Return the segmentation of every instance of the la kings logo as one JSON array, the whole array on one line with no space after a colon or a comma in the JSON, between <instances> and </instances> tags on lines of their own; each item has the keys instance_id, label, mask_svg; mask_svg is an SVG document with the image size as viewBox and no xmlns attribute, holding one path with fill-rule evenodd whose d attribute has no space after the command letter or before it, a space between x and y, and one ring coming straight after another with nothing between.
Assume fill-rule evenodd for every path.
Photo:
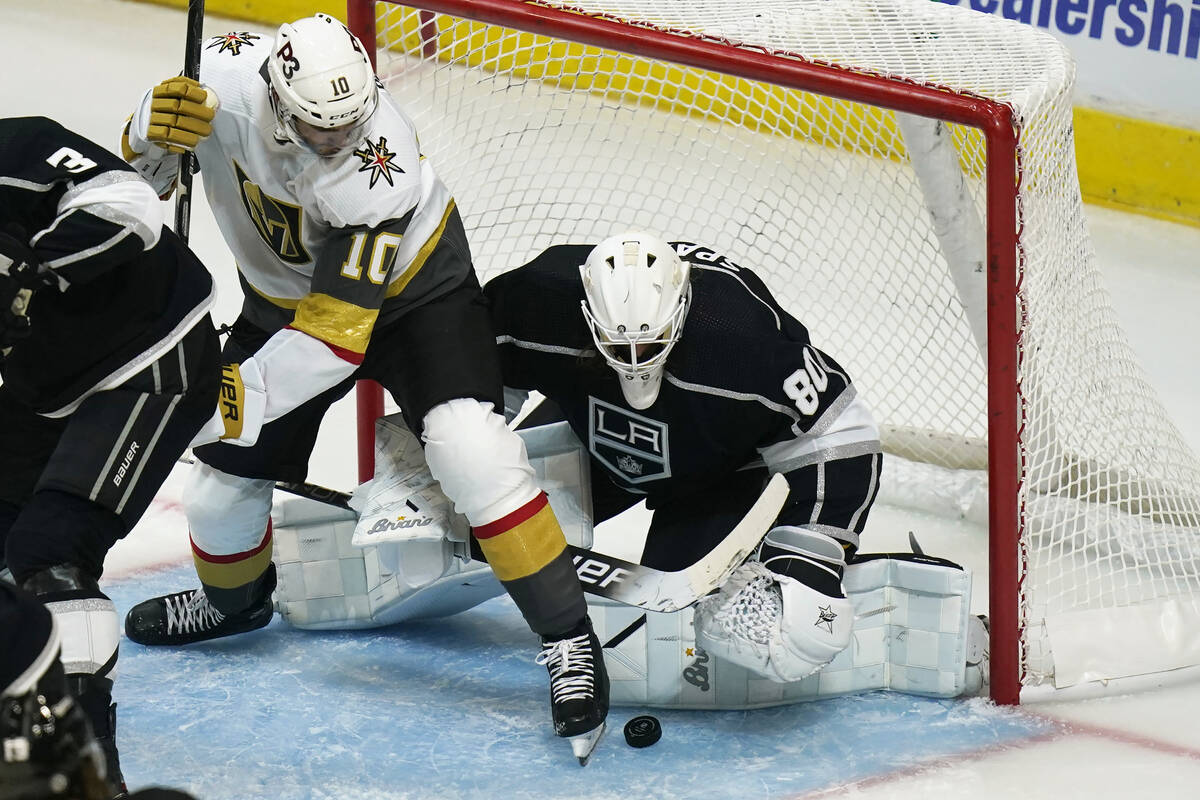
<instances>
[{"instance_id":1,"label":"la kings logo","mask_svg":"<svg viewBox=\"0 0 1200 800\"><path fill-rule=\"evenodd\" d=\"M605 466L631 484L635 484L666 478L671 475L669 456L668 429L664 423L591 397L589 401L589 451Z\"/></svg>"}]
</instances>

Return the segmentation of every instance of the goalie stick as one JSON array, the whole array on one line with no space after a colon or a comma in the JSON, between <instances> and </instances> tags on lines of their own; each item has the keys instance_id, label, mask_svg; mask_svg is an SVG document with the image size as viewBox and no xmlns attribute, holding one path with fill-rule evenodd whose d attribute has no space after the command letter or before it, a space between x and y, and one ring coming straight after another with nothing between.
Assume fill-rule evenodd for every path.
<instances>
[{"instance_id":1,"label":"goalie stick","mask_svg":"<svg viewBox=\"0 0 1200 800\"><path fill-rule=\"evenodd\" d=\"M788 495L788 483L781 474L775 474L751 508L723 540L699 561L679 571L663 571L584 548L568 545L584 591L628 605L659 612L680 611L719 587L738 566L753 552L774 522ZM350 494L307 483L276 482L277 489L316 501L349 509Z\"/></svg>"}]
</instances>

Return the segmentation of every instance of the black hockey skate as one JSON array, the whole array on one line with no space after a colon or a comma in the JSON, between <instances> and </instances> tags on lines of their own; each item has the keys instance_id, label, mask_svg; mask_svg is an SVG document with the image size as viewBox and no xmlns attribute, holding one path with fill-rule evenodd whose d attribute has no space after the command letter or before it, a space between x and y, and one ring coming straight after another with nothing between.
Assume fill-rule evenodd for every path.
<instances>
[{"instance_id":1,"label":"black hockey skate","mask_svg":"<svg viewBox=\"0 0 1200 800\"><path fill-rule=\"evenodd\" d=\"M271 564L263 577L259 600L241 613L226 615L211 605L203 589L188 590L154 598L139 603L128 612L125 622L125 630L128 638L137 643L150 646L176 646L234 635L264 627L271 621L274 610L272 594L276 584L275 566Z\"/></svg>"},{"instance_id":2,"label":"black hockey skate","mask_svg":"<svg viewBox=\"0 0 1200 800\"><path fill-rule=\"evenodd\" d=\"M542 638L542 650L535 661L547 667L550 678L552 716L556 735L570 739L573 751L582 766L586 764L604 732L609 705L609 683L601 646L594 632L590 618L586 617L577 627L558 638Z\"/></svg>"}]
</instances>

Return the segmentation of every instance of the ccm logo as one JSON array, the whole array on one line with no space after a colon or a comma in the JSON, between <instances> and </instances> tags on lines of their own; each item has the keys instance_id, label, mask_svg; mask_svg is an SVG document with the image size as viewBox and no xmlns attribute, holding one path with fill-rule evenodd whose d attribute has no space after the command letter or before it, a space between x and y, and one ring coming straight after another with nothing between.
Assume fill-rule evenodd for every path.
<instances>
[{"instance_id":1,"label":"ccm logo","mask_svg":"<svg viewBox=\"0 0 1200 800\"><path fill-rule=\"evenodd\" d=\"M595 559L589 558L585 560L583 556L577 555L572 558L580 581L589 584L593 584L603 588L612 583L622 582L624 577L633 574L624 569Z\"/></svg>"}]
</instances>

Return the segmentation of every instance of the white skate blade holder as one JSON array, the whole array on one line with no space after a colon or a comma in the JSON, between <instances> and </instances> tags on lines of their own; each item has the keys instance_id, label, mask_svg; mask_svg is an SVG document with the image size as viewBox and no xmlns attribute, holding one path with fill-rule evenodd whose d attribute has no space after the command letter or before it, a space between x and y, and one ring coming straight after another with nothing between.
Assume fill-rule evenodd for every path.
<instances>
[{"instance_id":1,"label":"white skate blade holder","mask_svg":"<svg viewBox=\"0 0 1200 800\"><path fill-rule=\"evenodd\" d=\"M586 766L608 726L602 721L601 724L589 732L575 736L569 738L573 752L581 766Z\"/></svg>"}]
</instances>

